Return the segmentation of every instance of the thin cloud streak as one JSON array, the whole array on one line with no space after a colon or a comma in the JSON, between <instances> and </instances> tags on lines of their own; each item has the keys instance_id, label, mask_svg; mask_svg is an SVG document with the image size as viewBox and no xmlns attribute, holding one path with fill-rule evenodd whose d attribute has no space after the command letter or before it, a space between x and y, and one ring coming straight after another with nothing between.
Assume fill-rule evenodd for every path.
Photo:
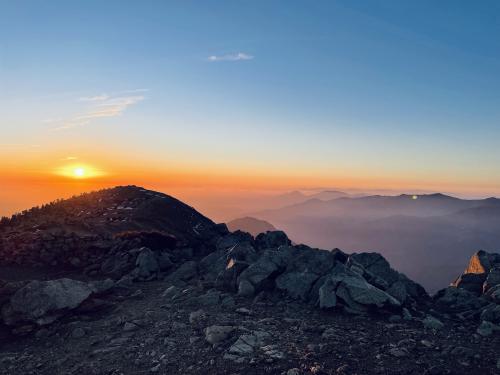
<instances>
[{"instance_id":1,"label":"thin cloud streak","mask_svg":"<svg viewBox=\"0 0 500 375\"><path fill-rule=\"evenodd\" d=\"M104 101L110 98L109 97L109 96L105 94L101 94L101 95L92 96L88 97L83 97L79 98L79 101L87 101L91 102L100 101Z\"/></svg>"},{"instance_id":2,"label":"thin cloud streak","mask_svg":"<svg viewBox=\"0 0 500 375\"><path fill-rule=\"evenodd\" d=\"M144 100L145 96L141 95L125 96L118 96L118 92L115 96L110 96L105 94L78 99L81 101L86 101L92 104L91 108L85 112L74 116L70 119L61 122L62 124L51 129L52 130L64 130L84 126L88 124L93 120L101 118L110 118L120 116L124 113L126 109ZM149 91L146 89L137 89L135 90L121 91L122 94L127 92L132 93Z\"/></svg>"},{"instance_id":3,"label":"thin cloud streak","mask_svg":"<svg viewBox=\"0 0 500 375\"><path fill-rule=\"evenodd\" d=\"M255 56L240 52L235 54L217 55L211 55L206 59L210 62L231 61L240 61L251 60L255 58L253 57Z\"/></svg>"}]
</instances>

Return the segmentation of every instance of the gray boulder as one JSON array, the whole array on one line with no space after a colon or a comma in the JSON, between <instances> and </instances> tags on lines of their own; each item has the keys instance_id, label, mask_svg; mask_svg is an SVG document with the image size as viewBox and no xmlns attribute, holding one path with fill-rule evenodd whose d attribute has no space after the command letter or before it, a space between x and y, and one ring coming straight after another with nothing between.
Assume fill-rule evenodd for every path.
<instances>
[{"instance_id":1,"label":"gray boulder","mask_svg":"<svg viewBox=\"0 0 500 375\"><path fill-rule=\"evenodd\" d=\"M329 271L335 265L335 255L328 251L305 248L298 251L297 255L289 263L285 271L281 275L276 278L276 285L277 289L284 291L293 298L305 300L310 298L310 292L314 284L318 279Z\"/></svg>"},{"instance_id":2,"label":"gray boulder","mask_svg":"<svg viewBox=\"0 0 500 375\"><path fill-rule=\"evenodd\" d=\"M156 277L160 269L159 263L157 258L154 252L148 248L142 248L136 260L136 268L134 271L136 277L142 280L147 280Z\"/></svg>"},{"instance_id":3,"label":"gray boulder","mask_svg":"<svg viewBox=\"0 0 500 375\"><path fill-rule=\"evenodd\" d=\"M281 246L290 246L291 242L287 236L283 231L269 231L265 233L261 233L256 237L255 242L258 249L263 249L278 248Z\"/></svg>"},{"instance_id":4,"label":"gray boulder","mask_svg":"<svg viewBox=\"0 0 500 375\"><path fill-rule=\"evenodd\" d=\"M257 261L249 265L240 275L237 281L239 286L244 281L245 281L251 284L256 292L261 290L274 288L274 278L284 271L295 250L290 247L284 247L277 250L266 250Z\"/></svg>"},{"instance_id":5,"label":"gray boulder","mask_svg":"<svg viewBox=\"0 0 500 375\"><path fill-rule=\"evenodd\" d=\"M368 283L362 276L338 262L327 276L323 284L319 289L319 305L324 308L335 307L340 300L349 311L356 312L364 312L371 308L378 308L387 307L391 308L400 307L401 303L389 294L378 288Z\"/></svg>"},{"instance_id":6,"label":"gray boulder","mask_svg":"<svg viewBox=\"0 0 500 375\"><path fill-rule=\"evenodd\" d=\"M222 341L228 338L228 337L235 329L235 327L231 326L212 325L205 329L205 338L207 342L213 345L216 345Z\"/></svg>"},{"instance_id":7,"label":"gray boulder","mask_svg":"<svg viewBox=\"0 0 500 375\"><path fill-rule=\"evenodd\" d=\"M403 274L398 272L391 268L389 263L380 253L360 253L358 254L352 254L349 258L347 262L348 267L362 276L371 284L378 288L383 290L395 298L401 303L405 303L409 298L417 301L427 299L428 296L423 287L408 278Z\"/></svg>"},{"instance_id":8,"label":"gray boulder","mask_svg":"<svg viewBox=\"0 0 500 375\"><path fill-rule=\"evenodd\" d=\"M92 289L87 283L75 280L65 278L56 280L44 281L32 281L18 291L10 298L10 302L2 308L2 315L4 322L8 325L14 325L20 322L29 322L41 325L50 324L63 315L69 310L77 308L83 302L92 294Z\"/></svg>"},{"instance_id":9,"label":"gray boulder","mask_svg":"<svg viewBox=\"0 0 500 375\"><path fill-rule=\"evenodd\" d=\"M464 289L451 286L442 290L441 290L433 297L436 307L445 312L450 313L459 313L469 311L478 311L487 304L486 300L480 298L475 294L465 289Z\"/></svg>"},{"instance_id":10,"label":"gray boulder","mask_svg":"<svg viewBox=\"0 0 500 375\"><path fill-rule=\"evenodd\" d=\"M483 285L483 293L487 293L490 289L496 287L494 286L500 285L500 265L495 267L490 270Z\"/></svg>"}]
</instances>

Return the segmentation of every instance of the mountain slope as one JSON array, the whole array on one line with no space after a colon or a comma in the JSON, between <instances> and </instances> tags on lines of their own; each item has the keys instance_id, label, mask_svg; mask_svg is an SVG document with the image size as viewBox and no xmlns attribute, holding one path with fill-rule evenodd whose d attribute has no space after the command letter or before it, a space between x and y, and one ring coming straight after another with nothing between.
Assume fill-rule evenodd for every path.
<instances>
[{"instance_id":1,"label":"mountain slope","mask_svg":"<svg viewBox=\"0 0 500 375\"><path fill-rule=\"evenodd\" d=\"M62 200L28 210L14 216L9 220L4 220L0 226L0 264L40 265L61 267L80 262L84 264L96 263L98 258L112 249L117 235L133 232L137 232L136 241L152 241L150 232L159 232L159 240L168 243L167 236L173 236L176 241L183 242L192 247L204 246L203 241L216 235L220 228L209 219L200 214L196 210L173 197L134 186L121 186L80 195L66 200ZM130 241L130 237L122 239Z\"/></svg>"}]
</instances>

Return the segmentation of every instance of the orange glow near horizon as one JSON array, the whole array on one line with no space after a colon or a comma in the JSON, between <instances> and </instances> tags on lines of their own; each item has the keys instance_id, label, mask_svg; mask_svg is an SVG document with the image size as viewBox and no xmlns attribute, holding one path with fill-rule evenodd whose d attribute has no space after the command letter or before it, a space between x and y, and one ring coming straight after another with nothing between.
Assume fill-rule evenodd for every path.
<instances>
[{"instance_id":1,"label":"orange glow near horizon","mask_svg":"<svg viewBox=\"0 0 500 375\"><path fill-rule=\"evenodd\" d=\"M360 166L346 167L340 166L307 168L301 165L262 165L258 162L243 164L227 161L185 160L177 161L166 158L156 158L149 154L124 152L110 148L98 151L92 148L74 150L70 149L62 150L55 146L52 150L40 150L30 153L8 151L0 154L1 159L0 172L2 179L0 189L0 215L6 215L60 198L66 198L83 192L121 185L136 185L170 194L188 203L204 204L217 197L216 207L225 200L257 194L277 194L293 190L323 189L358 190L388 189L416 194L418 190L429 190L466 196L486 196L500 194L500 189L492 181L473 184L450 175L436 175L429 171L418 174L386 168L377 170L364 168Z\"/></svg>"}]
</instances>

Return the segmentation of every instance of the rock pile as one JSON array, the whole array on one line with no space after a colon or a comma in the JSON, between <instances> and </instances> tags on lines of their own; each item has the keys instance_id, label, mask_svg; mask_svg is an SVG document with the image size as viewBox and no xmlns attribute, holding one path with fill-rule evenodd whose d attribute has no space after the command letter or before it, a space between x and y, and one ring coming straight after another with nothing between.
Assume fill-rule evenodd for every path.
<instances>
[{"instance_id":1,"label":"rock pile","mask_svg":"<svg viewBox=\"0 0 500 375\"><path fill-rule=\"evenodd\" d=\"M483 336L490 336L496 331L500 331L500 254L490 253L483 251L478 251L472 256L466 269L462 275L447 288L440 291L433 297L438 308L445 313L452 314L462 320L471 319L476 319L480 322L477 333Z\"/></svg>"}]
</instances>

